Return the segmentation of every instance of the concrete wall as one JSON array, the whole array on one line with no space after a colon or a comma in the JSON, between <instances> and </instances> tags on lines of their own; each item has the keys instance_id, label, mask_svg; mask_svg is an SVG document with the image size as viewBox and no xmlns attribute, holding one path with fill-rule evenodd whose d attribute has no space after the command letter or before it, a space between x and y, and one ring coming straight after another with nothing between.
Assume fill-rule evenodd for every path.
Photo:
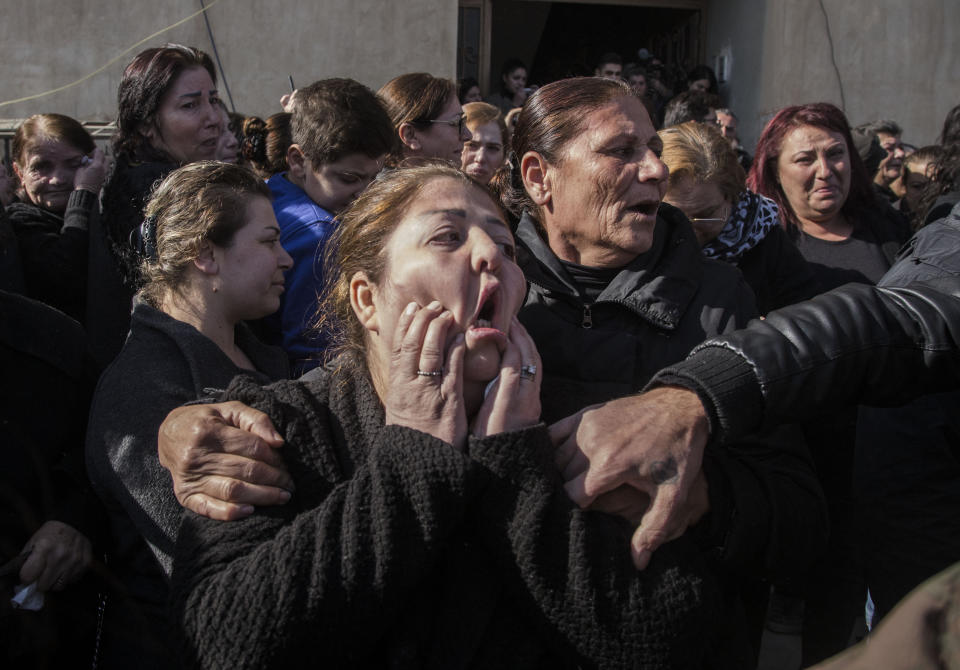
<instances>
[{"instance_id":1,"label":"concrete wall","mask_svg":"<svg viewBox=\"0 0 960 670\"><path fill-rule=\"evenodd\" d=\"M278 98L289 90L288 75L300 86L330 76L350 76L375 89L399 73L424 70L439 76L455 77L457 0L219 0L207 0L209 20L237 111L266 115L279 111ZM0 31L0 103L54 88L78 79L102 66L134 43L198 11L200 0L32 0L16 3L16 10L5 11ZM110 121L115 117L116 91L124 66L141 49L171 41L197 46L213 54L203 17L199 16L147 42L83 83L68 90L28 102L0 106L0 118L21 118L37 112L60 112L82 120ZM226 91L221 81L220 90L226 101Z\"/></svg>"},{"instance_id":2,"label":"concrete wall","mask_svg":"<svg viewBox=\"0 0 960 670\"><path fill-rule=\"evenodd\" d=\"M836 66L834 70L825 17L818 0L713 0L708 11L707 63L725 48L731 56L731 80L727 94L728 102L741 119L742 135L750 149L770 116L782 106L823 100L839 105L845 100L845 112L853 125L880 118L896 119L904 128L904 140L920 146L935 141L947 112L960 101L960 43L955 35L960 22L960 1L944 0L822 0L829 22Z\"/></svg>"}]
</instances>

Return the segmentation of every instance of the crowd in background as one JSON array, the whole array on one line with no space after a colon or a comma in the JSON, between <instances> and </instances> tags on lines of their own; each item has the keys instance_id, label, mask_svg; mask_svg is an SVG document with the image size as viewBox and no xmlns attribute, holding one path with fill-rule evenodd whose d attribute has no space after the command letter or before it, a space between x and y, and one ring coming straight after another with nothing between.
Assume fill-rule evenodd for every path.
<instances>
[{"instance_id":1,"label":"crowd in background","mask_svg":"<svg viewBox=\"0 0 960 670\"><path fill-rule=\"evenodd\" d=\"M349 78L325 79L296 90L266 119L227 111L210 57L194 47L169 45L143 50L126 67L119 87L116 135L104 153L80 121L40 112L19 125L0 175L0 343L4 372L0 641L10 667L267 667L324 658L337 667L392 664L398 667L755 667L763 629L802 635L804 668L840 652L878 622L917 585L960 559L960 427L954 393L926 396L899 409L827 405L813 418L708 449L697 469L684 527L659 548L631 552L631 536L651 507L651 492L627 485L585 495L566 446L570 430L636 431L622 402L706 339L744 327L750 320L850 283L880 283L916 231L949 215L960 197L960 104L947 113L939 143L917 148L902 141L911 132L892 120L850 119L826 101L799 101L774 113L751 153L709 67L696 66L674 87L654 55L627 64L614 52L599 57L594 76L533 84L519 59L503 63L499 88L483 100L478 82L401 73L376 92ZM230 441L226 427L260 436L248 454L163 440L164 433ZM239 403L266 414L248 420Z\"/></svg>"}]
</instances>

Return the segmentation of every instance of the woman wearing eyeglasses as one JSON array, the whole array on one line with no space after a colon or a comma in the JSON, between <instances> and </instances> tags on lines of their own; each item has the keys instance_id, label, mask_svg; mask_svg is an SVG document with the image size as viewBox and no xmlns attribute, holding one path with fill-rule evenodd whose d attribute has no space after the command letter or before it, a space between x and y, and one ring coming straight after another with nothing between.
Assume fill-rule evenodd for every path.
<instances>
[{"instance_id":1,"label":"woman wearing eyeglasses","mask_svg":"<svg viewBox=\"0 0 960 670\"><path fill-rule=\"evenodd\" d=\"M465 124L465 119L454 82L448 79L438 78L426 73L408 73L394 78L378 91L399 137L399 144L387 163L394 166L406 159L424 159L437 158L451 161L459 168L464 142L470 139L471 135Z\"/></svg>"},{"instance_id":2,"label":"woman wearing eyeglasses","mask_svg":"<svg viewBox=\"0 0 960 670\"><path fill-rule=\"evenodd\" d=\"M669 182L664 201L682 210L691 221L704 255L736 265L756 295L758 308L761 314L810 298L819 293L819 285L810 267L782 228L777 204L745 188L745 175L732 148L716 126L696 122L689 122L658 131L663 144L662 161L669 167Z\"/></svg>"}]
</instances>

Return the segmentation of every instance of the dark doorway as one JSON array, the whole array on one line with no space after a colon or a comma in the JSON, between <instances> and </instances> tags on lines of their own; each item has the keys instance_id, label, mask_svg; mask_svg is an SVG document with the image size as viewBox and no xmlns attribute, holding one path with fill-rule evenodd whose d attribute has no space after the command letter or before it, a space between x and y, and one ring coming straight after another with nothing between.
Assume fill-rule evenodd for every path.
<instances>
[{"instance_id":1,"label":"dark doorway","mask_svg":"<svg viewBox=\"0 0 960 670\"><path fill-rule=\"evenodd\" d=\"M677 76L699 62L702 57L701 12L696 9L676 9L636 6L514 0L496 0L492 3L491 66L491 91L499 84L500 64L510 57L518 57L528 63L531 83L542 84L569 76L593 74L597 59L606 51L618 52L626 63L637 61L637 50L644 47L664 62L668 75Z\"/></svg>"}]
</instances>

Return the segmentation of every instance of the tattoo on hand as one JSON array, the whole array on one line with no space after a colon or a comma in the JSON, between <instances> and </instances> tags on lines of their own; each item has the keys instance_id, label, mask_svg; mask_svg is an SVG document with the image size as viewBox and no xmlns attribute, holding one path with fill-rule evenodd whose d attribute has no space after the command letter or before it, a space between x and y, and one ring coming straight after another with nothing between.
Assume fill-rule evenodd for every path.
<instances>
[{"instance_id":1,"label":"tattoo on hand","mask_svg":"<svg viewBox=\"0 0 960 670\"><path fill-rule=\"evenodd\" d=\"M678 477L678 467L675 459L671 457L663 461L655 461L651 464L650 471L650 476L653 482L658 485L672 482Z\"/></svg>"}]
</instances>

